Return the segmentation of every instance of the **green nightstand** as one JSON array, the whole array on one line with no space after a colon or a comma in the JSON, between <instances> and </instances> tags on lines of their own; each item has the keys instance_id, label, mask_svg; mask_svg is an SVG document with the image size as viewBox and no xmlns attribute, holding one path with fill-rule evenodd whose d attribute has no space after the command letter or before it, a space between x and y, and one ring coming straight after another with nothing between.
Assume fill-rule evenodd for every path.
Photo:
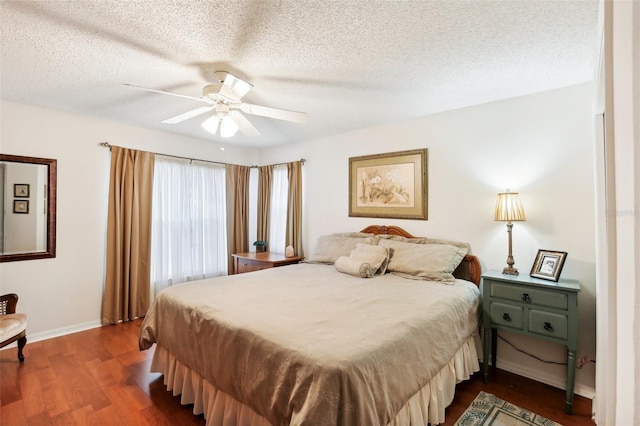
<instances>
[{"instance_id":1,"label":"green nightstand","mask_svg":"<svg viewBox=\"0 0 640 426\"><path fill-rule=\"evenodd\" d=\"M568 351L567 366L565 413L571 414L573 401L578 330L577 295L580 290L580 284L573 281L561 280L554 282L521 275L506 275L498 271L490 271L482 275L484 344L483 351L483 382L488 383L489 347L491 347L492 365L496 367L497 330L504 330L565 345Z\"/></svg>"}]
</instances>

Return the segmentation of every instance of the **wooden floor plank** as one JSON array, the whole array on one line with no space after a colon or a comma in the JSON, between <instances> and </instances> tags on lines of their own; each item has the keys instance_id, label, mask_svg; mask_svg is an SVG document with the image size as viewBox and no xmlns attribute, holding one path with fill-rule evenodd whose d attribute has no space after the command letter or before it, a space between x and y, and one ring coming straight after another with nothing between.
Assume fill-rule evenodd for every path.
<instances>
[{"instance_id":1,"label":"wooden floor plank","mask_svg":"<svg viewBox=\"0 0 640 426\"><path fill-rule=\"evenodd\" d=\"M44 394L39 380L37 371L31 371L25 369L23 374L20 377L18 385L21 393L21 397L24 401L28 401L29 403L25 405L26 412L25 414L27 418L34 417L40 414L46 413L46 405L44 399Z\"/></svg>"},{"instance_id":2,"label":"wooden floor plank","mask_svg":"<svg viewBox=\"0 0 640 426\"><path fill-rule=\"evenodd\" d=\"M66 424L71 425L205 425L204 415L193 415L193 405L180 405L180 399L167 391L161 375L149 372L153 350L138 351L138 337L141 321L137 321L94 329L44 341L27 344L24 351L26 358L24 363L18 363L15 347L0 351L0 425L22 426ZM479 373L458 385L454 401L447 410L446 426L454 423L480 391L485 391L567 426L595 424L590 420L591 401L577 395L574 404L574 415L564 414L564 391L501 370L491 371L489 384L483 384Z\"/></svg>"},{"instance_id":3,"label":"wooden floor plank","mask_svg":"<svg viewBox=\"0 0 640 426\"><path fill-rule=\"evenodd\" d=\"M3 406L21 400L22 398L18 379L20 371L23 370L16 357L15 362L10 362L14 368L8 368L5 372L3 369L0 382L0 404Z\"/></svg>"},{"instance_id":4,"label":"wooden floor plank","mask_svg":"<svg viewBox=\"0 0 640 426\"><path fill-rule=\"evenodd\" d=\"M20 400L13 401L5 404L3 399L3 404L0 409L0 424L5 425L27 425L27 419L25 415L26 410L25 409L24 402Z\"/></svg>"},{"instance_id":5,"label":"wooden floor plank","mask_svg":"<svg viewBox=\"0 0 640 426\"><path fill-rule=\"evenodd\" d=\"M53 417L66 411L70 410L69 402L63 390L60 386L59 379L52 368L50 367L38 371L38 380L43 393L46 411L49 415ZM23 364L25 368L29 368L27 364ZM54 356L59 356L57 352Z\"/></svg>"}]
</instances>

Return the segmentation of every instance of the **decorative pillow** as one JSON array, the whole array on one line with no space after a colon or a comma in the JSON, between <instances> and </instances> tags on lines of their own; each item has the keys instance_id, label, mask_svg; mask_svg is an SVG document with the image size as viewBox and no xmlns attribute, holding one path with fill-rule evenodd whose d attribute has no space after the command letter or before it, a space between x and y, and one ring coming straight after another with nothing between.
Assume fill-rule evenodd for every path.
<instances>
[{"instance_id":1,"label":"decorative pillow","mask_svg":"<svg viewBox=\"0 0 640 426\"><path fill-rule=\"evenodd\" d=\"M357 243L356 249L352 250L349 256L350 258L359 260L365 263L369 263L375 270L375 274L383 274L386 272L388 263L390 258L390 249L382 246Z\"/></svg>"},{"instance_id":2,"label":"decorative pillow","mask_svg":"<svg viewBox=\"0 0 640 426\"><path fill-rule=\"evenodd\" d=\"M470 246L468 243L442 239L419 237L408 238L406 237L394 235L378 235L378 240L385 240L398 241L417 244L445 244L470 250Z\"/></svg>"},{"instance_id":3,"label":"decorative pillow","mask_svg":"<svg viewBox=\"0 0 640 426\"><path fill-rule=\"evenodd\" d=\"M346 257L350 255L351 251L355 249L358 243L367 244L375 244L376 240L372 234L360 233L337 233L319 237L312 254L303 262L310 263L322 263L333 264L339 257L344 256Z\"/></svg>"},{"instance_id":4,"label":"decorative pillow","mask_svg":"<svg viewBox=\"0 0 640 426\"><path fill-rule=\"evenodd\" d=\"M440 244L412 243L385 239L381 239L378 245L393 249L393 255L390 260L388 266L389 271L407 278L447 282L452 282L456 279L451 274L460 263L468 251L467 247L458 247L448 244Z\"/></svg>"},{"instance_id":5,"label":"decorative pillow","mask_svg":"<svg viewBox=\"0 0 640 426\"><path fill-rule=\"evenodd\" d=\"M426 238L418 237L416 237L410 238L398 235L382 234L378 234L376 237L380 240L390 240L395 241L408 242L422 244L426 241Z\"/></svg>"},{"instance_id":6,"label":"decorative pillow","mask_svg":"<svg viewBox=\"0 0 640 426\"><path fill-rule=\"evenodd\" d=\"M340 272L349 274L357 277L364 278L370 278L375 275L376 269L370 264L351 257L341 256L335 261L335 265L336 269Z\"/></svg>"},{"instance_id":7,"label":"decorative pillow","mask_svg":"<svg viewBox=\"0 0 640 426\"><path fill-rule=\"evenodd\" d=\"M460 248L466 249L465 255L469 252L470 248L469 244L465 242L461 242L441 239L429 238L425 238L424 240L424 244L441 244L454 246Z\"/></svg>"}]
</instances>

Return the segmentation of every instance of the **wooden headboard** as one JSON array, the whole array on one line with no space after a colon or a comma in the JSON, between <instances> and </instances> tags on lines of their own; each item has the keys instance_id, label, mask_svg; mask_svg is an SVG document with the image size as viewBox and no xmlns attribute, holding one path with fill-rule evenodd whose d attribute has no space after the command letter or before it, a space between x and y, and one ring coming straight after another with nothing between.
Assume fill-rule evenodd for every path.
<instances>
[{"instance_id":1,"label":"wooden headboard","mask_svg":"<svg viewBox=\"0 0 640 426\"><path fill-rule=\"evenodd\" d=\"M457 278L473 282L478 286L480 285L481 271L481 266L479 260L476 256L467 254L453 273L453 275ZM374 234L377 235L381 234L386 235L393 235L411 238L421 238L412 235L400 227L394 226L390 226L370 225L359 232Z\"/></svg>"}]
</instances>

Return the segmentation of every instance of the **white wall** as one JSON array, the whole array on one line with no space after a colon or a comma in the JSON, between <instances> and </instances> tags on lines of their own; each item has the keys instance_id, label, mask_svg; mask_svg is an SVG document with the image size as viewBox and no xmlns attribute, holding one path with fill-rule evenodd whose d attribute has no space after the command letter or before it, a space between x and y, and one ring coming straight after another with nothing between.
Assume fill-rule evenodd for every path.
<instances>
[{"instance_id":1,"label":"white wall","mask_svg":"<svg viewBox=\"0 0 640 426\"><path fill-rule=\"evenodd\" d=\"M240 164L256 164L258 157L257 150L236 148L225 144L225 151L220 150L221 145L213 142L128 126L115 123L2 101L1 108L0 153L57 159L57 258L4 263L0 264L0 290L2 294L12 292L19 294L19 310L28 313L28 328L30 341L62 333L99 325L101 314L101 301L104 279L106 218L110 157L108 149L99 147L98 143L106 141L113 145L188 157Z\"/></svg>"},{"instance_id":2,"label":"white wall","mask_svg":"<svg viewBox=\"0 0 640 426\"><path fill-rule=\"evenodd\" d=\"M272 148L262 153L262 164L306 158L304 204L304 253L310 252L317 237L327 233L359 230L370 224L399 225L415 235L453 239L470 242L473 251L480 259L484 270L501 268L506 265L507 237L505 223L492 221L496 194L508 188L520 192L528 221L515 223L513 230L515 266L523 274L528 274L538 249L559 250L569 252L561 277L582 282L582 290L579 296L579 339L578 356L586 355L595 360L595 279L592 94L591 83L539 94L452 111L315 140L296 145ZM412 149L428 148L429 206L429 221L348 218L348 157ZM498 347L498 363L500 367L564 388L565 367L541 363L517 352L500 341ZM508 339L522 349L548 360L566 361L566 349L562 346L501 332ZM592 397L595 384L593 363L577 371L576 392Z\"/></svg>"}]
</instances>

